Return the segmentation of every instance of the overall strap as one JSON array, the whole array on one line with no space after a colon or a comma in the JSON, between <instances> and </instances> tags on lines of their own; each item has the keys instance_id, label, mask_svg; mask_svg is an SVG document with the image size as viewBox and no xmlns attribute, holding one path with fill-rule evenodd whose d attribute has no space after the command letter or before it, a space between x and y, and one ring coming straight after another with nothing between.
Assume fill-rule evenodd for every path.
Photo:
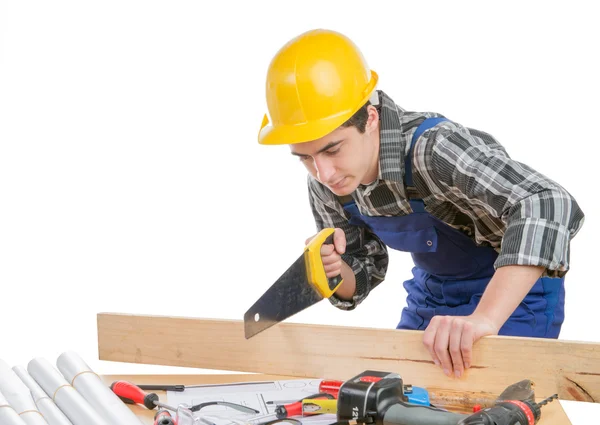
<instances>
[{"instance_id":1,"label":"overall strap","mask_svg":"<svg viewBox=\"0 0 600 425\"><path fill-rule=\"evenodd\" d=\"M434 117L430 118L427 118L418 126L413 135L409 151L405 159L405 178L404 178L406 187L413 187L412 162L412 158L414 146L419 137L426 131L440 123L449 120L443 117ZM425 212L424 204L421 199L411 199L409 201L414 212Z\"/></svg>"},{"instance_id":2,"label":"overall strap","mask_svg":"<svg viewBox=\"0 0 600 425\"><path fill-rule=\"evenodd\" d=\"M405 186L413 186L412 171L412 154L415 142L424 132L440 123L448 120L447 118L441 117L437 117L433 118L426 118L417 128L412 138L409 152L405 159ZM411 206L415 212L420 212L424 211L423 201L419 200L410 200ZM344 196L336 196L342 205L346 206L354 203L352 196L348 195Z\"/></svg>"}]
</instances>

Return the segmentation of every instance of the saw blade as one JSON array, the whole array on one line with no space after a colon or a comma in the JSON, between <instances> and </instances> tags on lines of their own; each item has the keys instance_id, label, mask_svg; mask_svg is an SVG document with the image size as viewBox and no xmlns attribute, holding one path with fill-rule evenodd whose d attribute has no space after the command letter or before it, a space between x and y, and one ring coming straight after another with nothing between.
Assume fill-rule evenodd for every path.
<instances>
[{"instance_id":1,"label":"saw blade","mask_svg":"<svg viewBox=\"0 0 600 425\"><path fill-rule=\"evenodd\" d=\"M304 253L296 260L244 315L245 337L248 339L260 332L284 320L324 299L309 282L307 278L307 267Z\"/></svg>"}]
</instances>

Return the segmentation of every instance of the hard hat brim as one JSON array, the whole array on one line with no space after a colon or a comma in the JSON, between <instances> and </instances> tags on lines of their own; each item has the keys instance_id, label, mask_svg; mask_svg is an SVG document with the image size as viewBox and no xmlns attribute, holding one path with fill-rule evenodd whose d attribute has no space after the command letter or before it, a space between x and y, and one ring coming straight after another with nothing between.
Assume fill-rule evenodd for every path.
<instances>
[{"instance_id":1,"label":"hard hat brim","mask_svg":"<svg viewBox=\"0 0 600 425\"><path fill-rule=\"evenodd\" d=\"M312 141L320 138L330 133L346 122L353 115L368 101L376 87L378 80L378 76L376 72L371 70L371 78L368 85L365 89L363 99L353 109L347 110L318 121L311 121L295 125L279 125L275 126L269 125L269 119L265 113L258 137L259 144L268 145L277 145L302 143Z\"/></svg>"}]
</instances>

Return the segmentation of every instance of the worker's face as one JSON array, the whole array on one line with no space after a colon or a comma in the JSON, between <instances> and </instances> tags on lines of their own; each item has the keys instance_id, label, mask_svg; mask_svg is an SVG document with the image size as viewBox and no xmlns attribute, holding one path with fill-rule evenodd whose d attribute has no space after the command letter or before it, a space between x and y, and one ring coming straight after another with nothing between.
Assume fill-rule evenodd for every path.
<instances>
[{"instance_id":1,"label":"worker's face","mask_svg":"<svg viewBox=\"0 0 600 425\"><path fill-rule=\"evenodd\" d=\"M379 120L377 110L370 105L369 110L369 116L364 134L360 133L356 127L341 127L321 138L313 141L290 145L292 154L298 156L312 176L327 187L338 196L349 195L361 184L368 184L376 178L378 170L379 128L378 124Z\"/></svg>"}]
</instances>

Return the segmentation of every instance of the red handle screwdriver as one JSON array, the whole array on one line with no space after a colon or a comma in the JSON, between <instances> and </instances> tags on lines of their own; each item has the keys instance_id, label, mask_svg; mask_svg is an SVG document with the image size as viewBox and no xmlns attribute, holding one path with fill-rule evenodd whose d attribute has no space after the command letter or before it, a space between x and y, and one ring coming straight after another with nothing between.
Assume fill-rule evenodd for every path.
<instances>
[{"instance_id":1,"label":"red handle screwdriver","mask_svg":"<svg viewBox=\"0 0 600 425\"><path fill-rule=\"evenodd\" d=\"M110 385L111 390L124 402L130 404L139 404L144 405L147 409L152 410L157 406L169 410L176 411L176 409L159 401L159 396L155 393L146 393L137 386L127 381L115 381Z\"/></svg>"}]
</instances>

